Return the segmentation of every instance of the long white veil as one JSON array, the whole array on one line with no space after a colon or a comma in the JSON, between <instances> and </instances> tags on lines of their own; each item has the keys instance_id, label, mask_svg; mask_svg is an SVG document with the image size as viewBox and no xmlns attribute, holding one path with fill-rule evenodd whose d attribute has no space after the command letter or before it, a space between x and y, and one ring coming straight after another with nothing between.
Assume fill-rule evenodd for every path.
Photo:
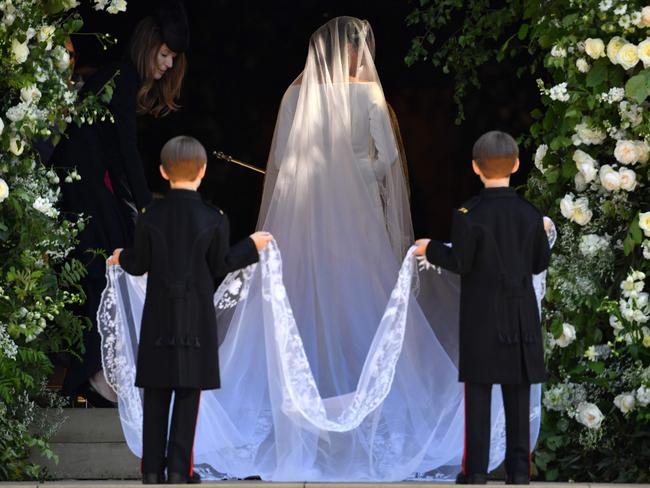
<instances>
[{"instance_id":1,"label":"long white veil","mask_svg":"<svg viewBox=\"0 0 650 488\"><path fill-rule=\"evenodd\" d=\"M426 306L427 318L415 297L419 278L408 244L413 241L407 188L385 100L373 60L374 38L368 22L341 16L327 23L313 34L304 71L283 95L268 163L259 227L271 232L276 240L262 254L260 264L228 276L214 297L221 337L220 357L222 388L202 394L194 455L197 470L207 477L260 475L264 480L391 481L426 475L438 479L451 479L461 469L464 429L463 390L457 379L458 278L448 273L429 273L420 299ZM145 283L113 267L97 318L103 335L104 365L108 380L118 392L122 423L129 446L139 456L141 451L141 399L132 382L135 352ZM499 388L493 390L491 465L492 470L503 460L505 449L503 413ZM532 428L534 443L539 427L539 386L533 391Z\"/></svg>"}]
</instances>

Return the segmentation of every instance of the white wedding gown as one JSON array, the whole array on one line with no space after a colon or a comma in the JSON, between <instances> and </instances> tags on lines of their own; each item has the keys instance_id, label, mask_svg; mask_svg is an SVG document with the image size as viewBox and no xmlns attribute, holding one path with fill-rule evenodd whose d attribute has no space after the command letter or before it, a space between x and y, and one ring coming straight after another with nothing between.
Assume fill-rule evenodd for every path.
<instances>
[{"instance_id":1,"label":"white wedding gown","mask_svg":"<svg viewBox=\"0 0 650 488\"><path fill-rule=\"evenodd\" d=\"M220 360L222 389L203 392L193 454L197 471L207 478L258 476L272 481L394 481L414 477L453 480L462 462L464 427L463 390L457 379L458 278L450 273L418 272L408 244L413 241L405 180L384 98L372 58L374 43L368 23L345 17L332 20L313 35L304 74L284 93L269 160L259 227L271 232L276 240L262 252L260 263L227 277L214 297L221 337ZM142 395L134 386L136 345L147 279L131 277L118 268L111 268L98 315L107 380L118 392L120 417L128 445L137 456L141 455ZM493 388L490 469L502 462L505 451L504 418L499 387ZM531 396L531 427L533 446L539 429L541 388L535 384ZM538 299L542 297L543 278L535 277ZM419 289L426 315L415 297ZM356 83L348 81L354 71Z\"/></svg>"}]
</instances>

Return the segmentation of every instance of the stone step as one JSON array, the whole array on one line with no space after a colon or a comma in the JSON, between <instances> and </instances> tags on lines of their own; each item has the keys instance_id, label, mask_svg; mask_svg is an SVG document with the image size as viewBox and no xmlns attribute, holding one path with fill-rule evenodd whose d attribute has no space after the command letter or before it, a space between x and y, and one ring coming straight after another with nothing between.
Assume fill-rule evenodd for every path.
<instances>
[{"instance_id":1,"label":"stone step","mask_svg":"<svg viewBox=\"0 0 650 488\"><path fill-rule=\"evenodd\" d=\"M59 459L58 464L37 454L32 457L33 461L48 468L49 475L56 480L74 479L79 480L135 480L140 478L140 460L131 453L124 439L117 409L79 408L70 408L63 411L63 422L59 430L50 440L50 446ZM62 420L57 411L48 411L44 413L51 423Z\"/></svg>"},{"instance_id":2,"label":"stone step","mask_svg":"<svg viewBox=\"0 0 650 488\"><path fill-rule=\"evenodd\" d=\"M450 484L440 483L414 482L380 483L317 483L307 482L285 483L271 483L259 481L221 481L219 482L204 482L205 485L213 485L219 488L261 488L265 487L278 488L363 488L367 487L388 488L438 488ZM105 481L63 481L39 483L34 482L20 483L0 483L0 488L79 488L83 487L102 488L140 488L142 484L133 482L113 480ZM535 488L650 488L650 484L618 484L596 483L561 483L535 482L530 484Z\"/></svg>"}]
</instances>

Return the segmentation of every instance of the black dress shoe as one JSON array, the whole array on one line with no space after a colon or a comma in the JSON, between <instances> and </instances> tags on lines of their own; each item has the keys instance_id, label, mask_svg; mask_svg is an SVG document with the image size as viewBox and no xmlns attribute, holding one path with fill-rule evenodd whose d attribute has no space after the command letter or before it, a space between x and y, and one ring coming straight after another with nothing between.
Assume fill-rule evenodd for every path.
<instances>
[{"instance_id":1,"label":"black dress shoe","mask_svg":"<svg viewBox=\"0 0 650 488\"><path fill-rule=\"evenodd\" d=\"M192 477L184 474L174 473L172 472L168 474L167 484L200 484L202 481L200 475L193 470Z\"/></svg>"},{"instance_id":2,"label":"black dress shoe","mask_svg":"<svg viewBox=\"0 0 650 488\"><path fill-rule=\"evenodd\" d=\"M530 478L528 474L515 474L511 475L506 475L506 484L517 485L529 485L530 483Z\"/></svg>"},{"instance_id":3,"label":"black dress shoe","mask_svg":"<svg viewBox=\"0 0 650 488\"><path fill-rule=\"evenodd\" d=\"M487 484L487 474L465 474L461 472L457 476L456 480L456 484L469 485L480 485Z\"/></svg>"},{"instance_id":4,"label":"black dress shoe","mask_svg":"<svg viewBox=\"0 0 650 488\"><path fill-rule=\"evenodd\" d=\"M165 479L164 474L150 473L145 473L144 475L143 473L142 483L145 484L163 484L165 483Z\"/></svg>"},{"instance_id":5,"label":"black dress shoe","mask_svg":"<svg viewBox=\"0 0 650 488\"><path fill-rule=\"evenodd\" d=\"M80 390L80 394L85 398L89 405L96 408L117 408L117 403L111 401L105 398L99 393L87 382Z\"/></svg>"}]
</instances>

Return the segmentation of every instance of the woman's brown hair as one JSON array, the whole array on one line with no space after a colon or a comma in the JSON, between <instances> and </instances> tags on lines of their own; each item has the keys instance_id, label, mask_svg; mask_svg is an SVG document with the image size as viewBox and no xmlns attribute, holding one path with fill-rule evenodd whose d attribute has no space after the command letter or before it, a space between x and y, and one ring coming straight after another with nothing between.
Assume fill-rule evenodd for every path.
<instances>
[{"instance_id":1,"label":"woman's brown hair","mask_svg":"<svg viewBox=\"0 0 650 488\"><path fill-rule=\"evenodd\" d=\"M186 69L186 60L185 53L178 53L174 59L172 68L166 71L162 78L156 81L153 76L153 70L156 56L160 47L163 43L160 27L153 17L146 17L138 23L132 36L129 49L130 58L137 70L142 81L140 88L137 93L136 104L137 113L142 114L148 113L156 117L163 116L180 108L176 101L179 96Z\"/></svg>"}]
</instances>

